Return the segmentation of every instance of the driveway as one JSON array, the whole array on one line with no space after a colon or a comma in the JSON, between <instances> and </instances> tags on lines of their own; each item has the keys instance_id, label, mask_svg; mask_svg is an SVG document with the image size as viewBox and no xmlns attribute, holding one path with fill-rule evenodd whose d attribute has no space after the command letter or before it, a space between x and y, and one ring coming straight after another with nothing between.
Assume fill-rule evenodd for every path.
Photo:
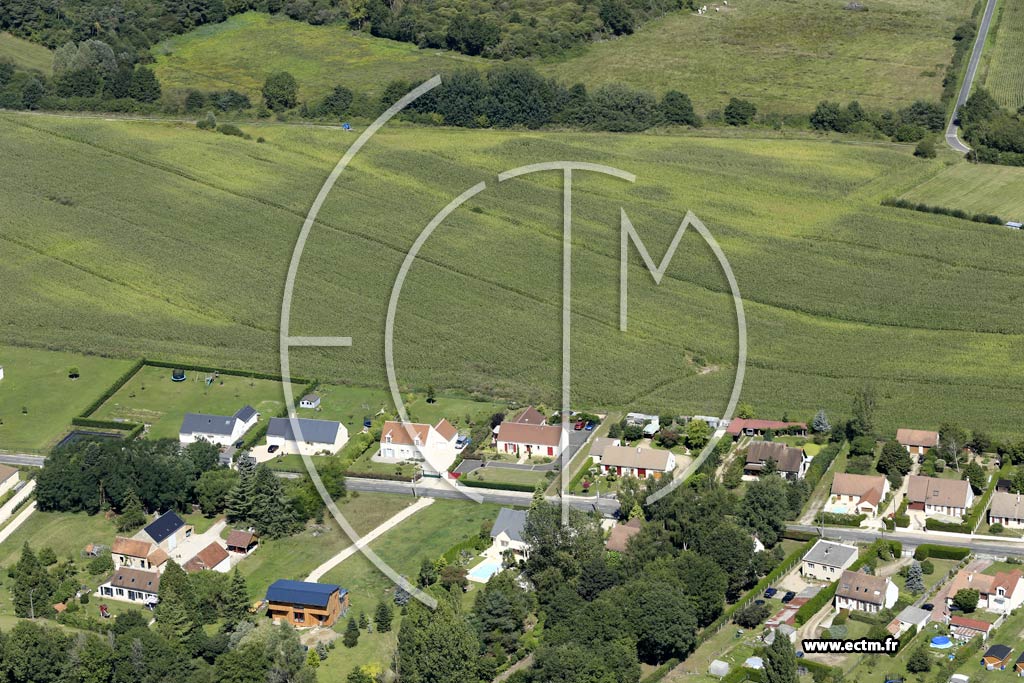
<instances>
[{"instance_id":1,"label":"driveway","mask_svg":"<svg viewBox=\"0 0 1024 683\"><path fill-rule=\"evenodd\" d=\"M954 110L945 132L945 138L947 145L955 151L967 155L971 150L958 137L959 127L955 125L957 111L964 105L970 94L972 86L997 2L997 0L988 0L965 75L964 81L959 92Z\"/></svg>"},{"instance_id":2,"label":"driveway","mask_svg":"<svg viewBox=\"0 0 1024 683\"><path fill-rule=\"evenodd\" d=\"M221 519L216 522L205 532L201 534L194 533L188 538L183 541L170 555L180 566L193 557L201 550L213 542L218 542L223 548L224 544L221 535L222 531L226 528L227 524L225 520Z\"/></svg>"}]
</instances>

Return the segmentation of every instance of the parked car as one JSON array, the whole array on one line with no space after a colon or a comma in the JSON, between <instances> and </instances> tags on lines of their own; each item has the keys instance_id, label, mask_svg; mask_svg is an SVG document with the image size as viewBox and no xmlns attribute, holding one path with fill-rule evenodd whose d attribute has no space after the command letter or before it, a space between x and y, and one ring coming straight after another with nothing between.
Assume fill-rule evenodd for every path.
<instances>
[{"instance_id":1,"label":"parked car","mask_svg":"<svg viewBox=\"0 0 1024 683\"><path fill-rule=\"evenodd\" d=\"M759 605L763 605L767 602L763 599L757 599L753 602L756 604Z\"/></svg>"},{"instance_id":2,"label":"parked car","mask_svg":"<svg viewBox=\"0 0 1024 683\"><path fill-rule=\"evenodd\" d=\"M595 428L594 422L590 421L588 421L585 425L585 430L587 431L591 431Z\"/></svg>"},{"instance_id":3,"label":"parked car","mask_svg":"<svg viewBox=\"0 0 1024 683\"><path fill-rule=\"evenodd\" d=\"M272 445L268 447L268 453L274 453L279 449L279 445Z\"/></svg>"},{"instance_id":4,"label":"parked car","mask_svg":"<svg viewBox=\"0 0 1024 683\"><path fill-rule=\"evenodd\" d=\"M922 605L921 609L925 610L926 611L930 611L934 610L934 604L930 603L926 603Z\"/></svg>"},{"instance_id":5,"label":"parked car","mask_svg":"<svg viewBox=\"0 0 1024 683\"><path fill-rule=\"evenodd\" d=\"M574 429L577 431L584 429L585 423L583 420L580 420L575 423Z\"/></svg>"},{"instance_id":6,"label":"parked car","mask_svg":"<svg viewBox=\"0 0 1024 683\"><path fill-rule=\"evenodd\" d=\"M796 597L796 593L793 591L787 591L781 600L785 604L790 602Z\"/></svg>"},{"instance_id":7,"label":"parked car","mask_svg":"<svg viewBox=\"0 0 1024 683\"><path fill-rule=\"evenodd\" d=\"M778 593L777 589L769 587L764 592L764 597L769 599L774 597Z\"/></svg>"},{"instance_id":8,"label":"parked car","mask_svg":"<svg viewBox=\"0 0 1024 683\"><path fill-rule=\"evenodd\" d=\"M234 448L238 449L242 447L244 443L244 439L240 439L234 443Z\"/></svg>"}]
</instances>

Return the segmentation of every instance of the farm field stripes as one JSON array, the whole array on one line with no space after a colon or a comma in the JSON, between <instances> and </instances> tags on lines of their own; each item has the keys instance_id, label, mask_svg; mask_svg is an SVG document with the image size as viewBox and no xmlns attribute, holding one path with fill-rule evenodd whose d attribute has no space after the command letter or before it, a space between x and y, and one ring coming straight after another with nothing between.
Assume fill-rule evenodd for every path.
<instances>
[{"instance_id":1,"label":"farm field stripes","mask_svg":"<svg viewBox=\"0 0 1024 683\"><path fill-rule=\"evenodd\" d=\"M382 321L394 276L408 246L433 214L455 195L483 179L491 185L433 234L411 271L397 312L396 357L400 381L410 387L456 387L519 400L551 400L559 383L560 190L554 174L496 185L493 174L525 163L556 158L592 160L637 172L636 186L580 173L574 197L574 386L580 403L719 412L727 396L735 353L734 318L724 279L709 252L687 234L661 286L654 287L635 254L631 257L629 334L617 333L618 211L624 206L657 260L689 207L708 225L731 260L747 302L751 356L744 398L766 415L811 413L820 406L843 412L847 393L867 380L879 384L886 413L928 424L956 415L965 392L978 392L976 424L998 432L1015 424L1005 398L1024 388L1017 295L1024 283L1018 266L1024 247L1009 230L878 206L895 188L908 189L941 170L941 163L915 160L905 147L802 140L522 133L415 128L401 125L378 134L326 201L302 262L293 309L293 333L352 335L351 349L295 349L293 373L384 387ZM259 127L266 144L201 132L190 126L1 115L0 152L17 159L22 171L0 200L0 211L20 220L4 224L4 235L34 245L35 251L0 264L0 276L19 273L2 318L13 342L133 355L149 354L265 371L277 369L277 326L284 276L296 234L314 194L352 136L333 130L278 126ZM55 262L56 278L21 263ZM131 175L131 185L113 186L101 179ZM76 166L52 170L73 149ZM49 305L38 311L40 291Z\"/></svg>"},{"instance_id":2,"label":"farm field stripes","mask_svg":"<svg viewBox=\"0 0 1024 683\"><path fill-rule=\"evenodd\" d=\"M997 10L998 30L986 49L992 52L988 60L988 68L984 84L999 104L1013 111L1024 105L1024 55L1021 50L1021 42L1024 38L1024 4L1016 0L1003 0Z\"/></svg>"},{"instance_id":3,"label":"farm field stripes","mask_svg":"<svg viewBox=\"0 0 1024 683\"><path fill-rule=\"evenodd\" d=\"M995 214L1008 221L1024 221L1024 168L983 164L970 164L962 163L948 167L932 178L902 195L904 199L929 205L960 209L970 212Z\"/></svg>"}]
</instances>

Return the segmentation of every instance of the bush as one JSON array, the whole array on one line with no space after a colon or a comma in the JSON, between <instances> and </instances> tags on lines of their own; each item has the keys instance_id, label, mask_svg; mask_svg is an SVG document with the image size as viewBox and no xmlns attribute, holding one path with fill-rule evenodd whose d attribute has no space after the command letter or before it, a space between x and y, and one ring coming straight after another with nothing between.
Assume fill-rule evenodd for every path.
<instances>
[{"instance_id":1,"label":"bush","mask_svg":"<svg viewBox=\"0 0 1024 683\"><path fill-rule=\"evenodd\" d=\"M955 560L959 561L965 559L970 553L970 549L963 547L947 546L931 544L923 544L917 547L914 556L919 562L929 558ZM925 571L926 574L931 572ZM924 568L923 561L922 568Z\"/></svg>"},{"instance_id":2,"label":"bush","mask_svg":"<svg viewBox=\"0 0 1024 683\"><path fill-rule=\"evenodd\" d=\"M724 120L728 125L737 126L748 125L753 119L757 111L756 107L752 102L732 97L724 110Z\"/></svg>"},{"instance_id":3,"label":"bush","mask_svg":"<svg viewBox=\"0 0 1024 683\"><path fill-rule=\"evenodd\" d=\"M929 560L924 560L920 562L923 575L930 575L934 573L935 569L934 563Z\"/></svg>"},{"instance_id":4,"label":"bush","mask_svg":"<svg viewBox=\"0 0 1024 683\"><path fill-rule=\"evenodd\" d=\"M997 522L990 525L989 529L989 533L998 535L1004 532L1006 528L1002 524Z\"/></svg>"},{"instance_id":5,"label":"bush","mask_svg":"<svg viewBox=\"0 0 1024 683\"><path fill-rule=\"evenodd\" d=\"M859 514L855 515L851 514L823 513L820 517L822 523L826 525L836 526L857 527L865 520L867 516L863 514Z\"/></svg>"},{"instance_id":6,"label":"bush","mask_svg":"<svg viewBox=\"0 0 1024 683\"><path fill-rule=\"evenodd\" d=\"M933 138L929 137L924 137L917 145L914 152L914 156L921 158L930 159L935 158L937 154L935 142Z\"/></svg>"},{"instance_id":7,"label":"bush","mask_svg":"<svg viewBox=\"0 0 1024 683\"><path fill-rule=\"evenodd\" d=\"M762 604L752 603L734 613L733 619L734 623L748 629L754 628L763 622L770 614L770 610L767 604Z\"/></svg>"},{"instance_id":8,"label":"bush","mask_svg":"<svg viewBox=\"0 0 1024 683\"><path fill-rule=\"evenodd\" d=\"M196 124L197 128L204 130L212 130L216 129L217 125L216 117L212 112L208 112L206 116L202 119L198 120Z\"/></svg>"},{"instance_id":9,"label":"bush","mask_svg":"<svg viewBox=\"0 0 1024 683\"><path fill-rule=\"evenodd\" d=\"M221 124L217 127L217 131L225 135L240 137L245 137L245 133L236 125L228 123L229 124Z\"/></svg>"}]
</instances>

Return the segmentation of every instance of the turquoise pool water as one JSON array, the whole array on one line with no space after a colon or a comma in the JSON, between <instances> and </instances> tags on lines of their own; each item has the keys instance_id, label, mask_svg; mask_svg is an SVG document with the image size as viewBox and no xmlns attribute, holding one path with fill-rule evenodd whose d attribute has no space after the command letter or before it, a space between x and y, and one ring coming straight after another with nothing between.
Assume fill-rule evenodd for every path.
<instances>
[{"instance_id":1,"label":"turquoise pool water","mask_svg":"<svg viewBox=\"0 0 1024 683\"><path fill-rule=\"evenodd\" d=\"M501 562L497 560L491 560L489 559L482 562L471 569L468 574L468 578L480 582L484 582L488 581L490 577L499 572L501 568Z\"/></svg>"}]
</instances>

